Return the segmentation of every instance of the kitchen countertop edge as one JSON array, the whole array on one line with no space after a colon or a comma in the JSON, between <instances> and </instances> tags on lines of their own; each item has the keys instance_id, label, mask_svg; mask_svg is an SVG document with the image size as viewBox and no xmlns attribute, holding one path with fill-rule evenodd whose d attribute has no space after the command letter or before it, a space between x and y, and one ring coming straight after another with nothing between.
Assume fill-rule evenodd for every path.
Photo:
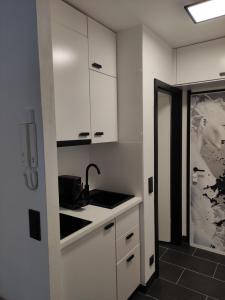
<instances>
[{"instance_id":1,"label":"kitchen countertop edge","mask_svg":"<svg viewBox=\"0 0 225 300\"><path fill-rule=\"evenodd\" d=\"M62 250L73 243L77 241L108 222L109 222L130 209L138 205L142 202L142 198L140 197L135 197L113 209L108 209L91 205L86 206L86 210L93 209L97 212L99 212L99 218L94 218L93 216L92 221L89 215L88 221L89 220L93 222L89 225L79 230L65 238L60 241L60 246L61 250ZM84 219L88 219L85 215L85 210L84 208L84 213L83 211L84 216L82 216L82 212L73 211L68 209L60 208L60 213L66 214L75 217L83 218Z\"/></svg>"}]
</instances>

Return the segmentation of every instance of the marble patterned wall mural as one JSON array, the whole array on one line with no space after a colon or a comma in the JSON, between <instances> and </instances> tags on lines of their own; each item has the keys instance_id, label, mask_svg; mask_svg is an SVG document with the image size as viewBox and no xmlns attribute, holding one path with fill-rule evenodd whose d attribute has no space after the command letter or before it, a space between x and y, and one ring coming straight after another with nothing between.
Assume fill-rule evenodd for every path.
<instances>
[{"instance_id":1,"label":"marble patterned wall mural","mask_svg":"<svg viewBox=\"0 0 225 300\"><path fill-rule=\"evenodd\" d=\"M218 92L212 92L201 94L191 94L190 139L190 228L190 237L192 245L201 246L211 251L225 252L225 90Z\"/></svg>"}]
</instances>

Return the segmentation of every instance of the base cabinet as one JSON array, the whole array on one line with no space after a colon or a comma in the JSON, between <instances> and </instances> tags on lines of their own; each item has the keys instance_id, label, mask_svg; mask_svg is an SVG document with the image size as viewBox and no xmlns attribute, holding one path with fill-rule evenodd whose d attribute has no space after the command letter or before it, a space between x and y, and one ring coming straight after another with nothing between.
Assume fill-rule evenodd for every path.
<instances>
[{"instance_id":1,"label":"base cabinet","mask_svg":"<svg viewBox=\"0 0 225 300\"><path fill-rule=\"evenodd\" d=\"M138 286L140 283L140 249L139 244L136 248L129 252L125 258L120 261L117 265L117 286L118 300L127 300L134 291Z\"/></svg>"},{"instance_id":2,"label":"base cabinet","mask_svg":"<svg viewBox=\"0 0 225 300\"><path fill-rule=\"evenodd\" d=\"M92 232L83 238L63 249L61 255L61 300L127 300L136 289L140 283L140 251L139 228L139 206L136 206L100 228Z\"/></svg>"},{"instance_id":3,"label":"base cabinet","mask_svg":"<svg viewBox=\"0 0 225 300\"><path fill-rule=\"evenodd\" d=\"M116 266L115 262L116 258L115 249L115 226L110 227L109 229L105 228L105 226L91 233L86 237L66 248L62 250L61 274L62 274L61 300L98 300L102 299L112 300L116 300Z\"/></svg>"}]
</instances>

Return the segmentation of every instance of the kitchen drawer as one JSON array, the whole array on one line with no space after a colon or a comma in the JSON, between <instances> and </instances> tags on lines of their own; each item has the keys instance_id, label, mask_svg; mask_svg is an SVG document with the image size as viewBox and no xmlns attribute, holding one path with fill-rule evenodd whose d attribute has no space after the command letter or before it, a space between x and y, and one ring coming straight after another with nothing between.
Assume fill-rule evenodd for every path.
<instances>
[{"instance_id":1,"label":"kitchen drawer","mask_svg":"<svg viewBox=\"0 0 225 300\"><path fill-rule=\"evenodd\" d=\"M118 300L127 300L132 293L133 293L140 283L140 249L139 244L136 248L129 252L129 254L122 260L117 264L117 286Z\"/></svg>"},{"instance_id":2,"label":"kitchen drawer","mask_svg":"<svg viewBox=\"0 0 225 300\"><path fill-rule=\"evenodd\" d=\"M116 218L116 238L117 240L128 232L129 230L137 225L139 225L139 206L137 206L131 209L127 212Z\"/></svg>"},{"instance_id":3,"label":"kitchen drawer","mask_svg":"<svg viewBox=\"0 0 225 300\"><path fill-rule=\"evenodd\" d=\"M117 257L117 261L119 261L124 257L133 249L139 244L139 225L137 225L130 230L124 235L117 240L116 243Z\"/></svg>"}]
</instances>

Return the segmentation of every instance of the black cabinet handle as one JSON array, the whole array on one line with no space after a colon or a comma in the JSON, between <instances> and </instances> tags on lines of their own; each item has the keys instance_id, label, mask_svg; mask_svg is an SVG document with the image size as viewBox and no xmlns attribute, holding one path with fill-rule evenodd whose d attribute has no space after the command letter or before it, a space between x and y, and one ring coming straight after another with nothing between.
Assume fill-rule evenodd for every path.
<instances>
[{"instance_id":1,"label":"black cabinet handle","mask_svg":"<svg viewBox=\"0 0 225 300\"><path fill-rule=\"evenodd\" d=\"M104 132L95 132L95 134L93 135L98 136L103 136L104 134Z\"/></svg>"},{"instance_id":2,"label":"black cabinet handle","mask_svg":"<svg viewBox=\"0 0 225 300\"><path fill-rule=\"evenodd\" d=\"M80 134L79 132L79 137L85 137L90 135L90 133L88 132L81 132Z\"/></svg>"},{"instance_id":3,"label":"black cabinet handle","mask_svg":"<svg viewBox=\"0 0 225 300\"><path fill-rule=\"evenodd\" d=\"M126 240L128 240L135 235L133 234L135 233L130 233L130 234L126 236Z\"/></svg>"},{"instance_id":4,"label":"black cabinet handle","mask_svg":"<svg viewBox=\"0 0 225 300\"><path fill-rule=\"evenodd\" d=\"M106 230L107 230L114 226L114 223L111 223L107 225L103 228Z\"/></svg>"},{"instance_id":5,"label":"black cabinet handle","mask_svg":"<svg viewBox=\"0 0 225 300\"><path fill-rule=\"evenodd\" d=\"M127 260L127 262L129 262L133 260L135 256L134 254L130 256Z\"/></svg>"},{"instance_id":6,"label":"black cabinet handle","mask_svg":"<svg viewBox=\"0 0 225 300\"><path fill-rule=\"evenodd\" d=\"M95 62L96 63L92 63L92 67L96 68L97 69L102 69L102 65Z\"/></svg>"}]
</instances>

